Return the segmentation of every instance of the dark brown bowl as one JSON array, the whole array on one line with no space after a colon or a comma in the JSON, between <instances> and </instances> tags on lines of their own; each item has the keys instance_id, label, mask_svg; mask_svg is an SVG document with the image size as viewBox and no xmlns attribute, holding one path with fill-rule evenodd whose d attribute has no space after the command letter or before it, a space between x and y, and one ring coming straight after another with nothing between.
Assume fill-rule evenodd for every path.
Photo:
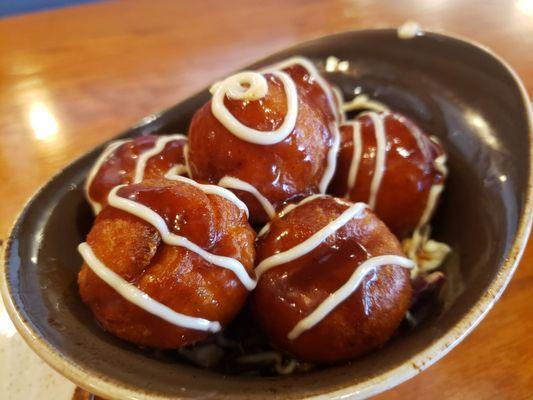
<instances>
[{"instance_id":1,"label":"dark brown bowl","mask_svg":"<svg viewBox=\"0 0 533 400\"><path fill-rule=\"evenodd\" d=\"M75 247L83 240L91 224L92 216L82 190L84 178L103 146L97 148L72 163L47 183L28 203L15 225L6 248L1 290L9 313L20 333L37 353L65 376L93 393L116 399L220 398L224 399L273 398L291 399L318 396L330 398L370 396L406 380L443 356L476 326L501 294L511 277L526 243L531 224L531 110L524 88L512 70L501 60L486 50L472 43L440 34L428 33L410 40L398 40L395 30L370 30L344 33L307 42L278 53L256 64L262 64L297 54L309 57L322 66L330 54L349 62L349 69L343 73L329 74L328 78L340 85L346 97L357 87L417 121L423 128L441 139L449 153L450 179L434 225L436 238L450 244L454 251L444 267L449 279L442 292L443 305L433 310L425 322L407 335L399 335L379 351L351 363L301 375L265 378L223 375L172 361L135 348L104 332L81 301L77 291L76 276L82 262ZM147 118L120 136L133 136L156 132L186 132L191 115L209 96L205 90L166 111Z\"/></svg>"}]
</instances>

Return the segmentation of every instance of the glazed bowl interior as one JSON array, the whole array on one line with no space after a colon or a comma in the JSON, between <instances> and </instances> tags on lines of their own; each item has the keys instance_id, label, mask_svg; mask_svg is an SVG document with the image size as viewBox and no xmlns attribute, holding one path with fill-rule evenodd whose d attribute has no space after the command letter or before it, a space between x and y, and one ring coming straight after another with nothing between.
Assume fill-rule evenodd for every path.
<instances>
[{"instance_id":1,"label":"glazed bowl interior","mask_svg":"<svg viewBox=\"0 0 533 400\"><path fill-rule=\"evenodd\" d=\"M329 79L340 86L346 99L360 92L368 94L418 122L425 131L440 138L449 154L449 178L442 202L433 223L435 238L448 244L454 249L444 266L448 279L440 294L440 301L433 306L422 324L407 334L397 336L382 349L350 363L292 376L260 377L225 375L200 369L129 345L104 332L81 301L77 290L76 277L82 261L76 249L90 228L93 218L83 193L84 178L103 147L96 149L72 163L44 186L27 206L15 225L7 248L3 290L10 313L21 333L41 356L68 377L87 389L110 398L180 398L207 397L235 399L276 397L289 399L324 394L333 397L348 394L359 397L375 393L406 379L443 355L478 322L507 283L526 240L530 222L529 192L530 166L529 107L522 88L514 75L502 62L481 48L461 40L429 32L410 40L398 40L395 30L374 30L344 33L307 42L271 56L257 65L296 55L308 56L323 70L329 55L348 62L346 70L325 73ZM188 123L194 111L209 98L208 91L204 91L162 113L148 117L121 136L132 136L153 133L187 132Z\"/></svg>"}]
</instances>

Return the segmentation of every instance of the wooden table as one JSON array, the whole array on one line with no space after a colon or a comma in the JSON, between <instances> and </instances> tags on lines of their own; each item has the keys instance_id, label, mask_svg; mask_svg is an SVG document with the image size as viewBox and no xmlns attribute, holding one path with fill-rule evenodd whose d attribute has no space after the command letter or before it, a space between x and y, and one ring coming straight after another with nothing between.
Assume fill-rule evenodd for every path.
<instances>
[{"instance_id":1,"label":"wooden table","mask_svg":"<svg viewBox=\"0 0 533 400\"><path fill-rule=\"evenodd\" d=\"M466 36L490 47L508 61L523 79L529 92L533 94L533 0L507 1L420 0L402 1L242 1L144 1L102 2L70 8L9 18L0 21L0 234L4 239L13 220L27 198L54 173L74 158L150 113L166 107L210 83L216 78L276 49L316 36L351 29L373 27L395 27L409 19L417 20L424 28L448 31ZM533 287L533 241L530 242L519 269L503 297L490 314L466 340L435 366L406 383L378 397L384 399L428 398L433 399L524 399L533 397L533 302L531 298Z\"/></svg>"}]
</instances>

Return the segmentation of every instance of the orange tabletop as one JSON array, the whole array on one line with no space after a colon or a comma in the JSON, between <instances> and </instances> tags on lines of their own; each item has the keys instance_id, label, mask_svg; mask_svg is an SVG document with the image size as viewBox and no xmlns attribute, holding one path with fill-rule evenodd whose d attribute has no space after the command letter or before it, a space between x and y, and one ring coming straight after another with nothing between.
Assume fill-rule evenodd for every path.
<instances>
[{"instance_id":1,"label":"orange tabletop","mask_svg":"<svg viewBox=\"0 0 533 400\"><path fill-rule=\"evenodd\" d=\"M529 93L533 93L533 0L503 1L475 0L343 1L186 1L140 0L136 1L109 1L7 18L0 21L0 236L4 240L13 220L31 194L52 175L71 160L150 113L161 110L204 87L217 78L275 50L311 38L339 31L373 27L396 27L411 18L427 29L447 31L473 39L491 48L509 62L522 78ZM377 397L381 399L488 399L501 398L524 399L533 397L533 268L533 244L531 240L517 272L503 297L476 330L445 358L415 378Z\"/></svg>"}]
</instances>

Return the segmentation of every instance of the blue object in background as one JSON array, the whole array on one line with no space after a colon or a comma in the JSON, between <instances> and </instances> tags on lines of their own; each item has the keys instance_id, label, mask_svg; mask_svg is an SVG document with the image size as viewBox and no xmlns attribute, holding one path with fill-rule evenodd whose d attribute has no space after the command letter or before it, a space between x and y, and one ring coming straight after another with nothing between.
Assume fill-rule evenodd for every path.
<instances>
[{"instance_id":1,"label":"blue object in background","mask_svg":"<svg viewBox=\"0 0 533 400\"><path fill-rule=\"evenodd\" d=\"M8 16L44 10L69 6L86 3L97 1L98 0L0 0L0 17L4 17Z\"/></svg>"}]
</instances>

